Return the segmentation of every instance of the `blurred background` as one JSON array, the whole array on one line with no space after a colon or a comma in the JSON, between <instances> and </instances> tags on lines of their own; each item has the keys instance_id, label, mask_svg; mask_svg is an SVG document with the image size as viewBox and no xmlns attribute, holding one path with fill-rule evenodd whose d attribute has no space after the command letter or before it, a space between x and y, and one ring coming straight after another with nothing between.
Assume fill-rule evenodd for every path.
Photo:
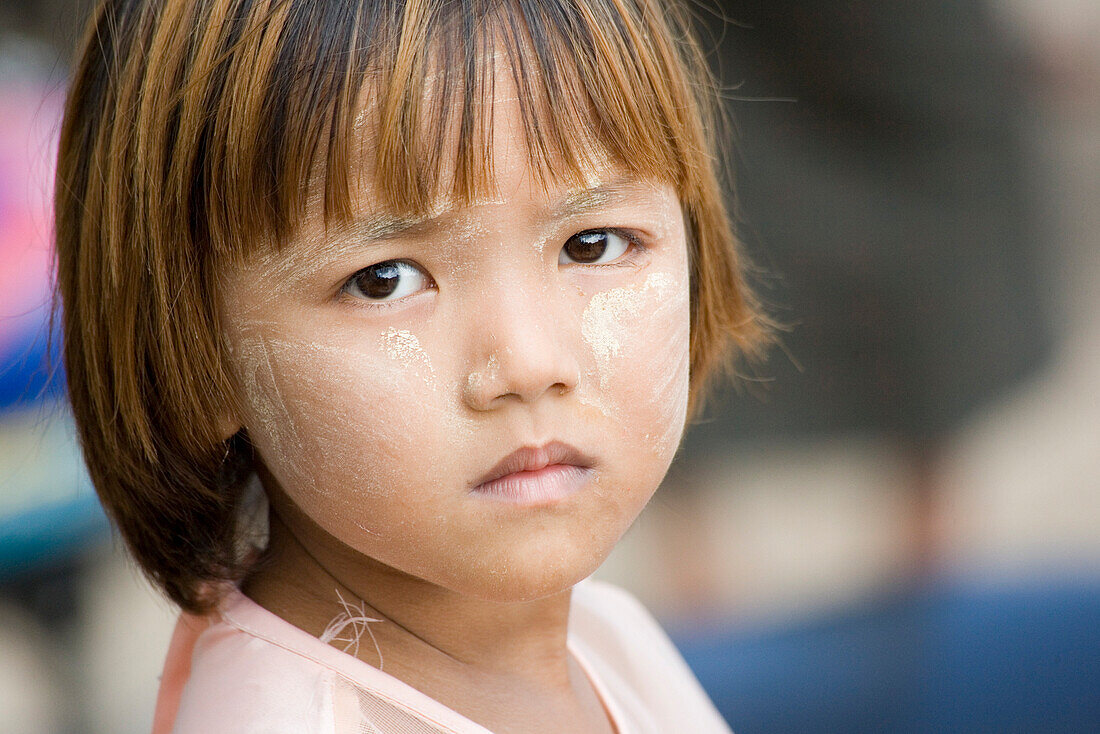
<instances>
[{"instance_id":1,"label":"blurred background","mask_svg":"<svg viewBox=\"0 0 1100 734\"><path fill-rule=\"evenodd\" d=\"M1094 0L929 0L918 4L869 0L727 0L697 12L732 118L729 144L736 174L735 221L753 265L749 277L769 313L782 325L779 347L718 397L690 431L665 485L598 575L633 590L663 622L738 734L759 732L1100 731L1100 5ZM47 326L50 310L49 201L55 143L68 66L88 3L69 0L9 0L0 11L0 733L148 732L160 668L175 614L128 563L86 480L63 398L63 375L51 375Z\"/></svg>"}]
</instances>

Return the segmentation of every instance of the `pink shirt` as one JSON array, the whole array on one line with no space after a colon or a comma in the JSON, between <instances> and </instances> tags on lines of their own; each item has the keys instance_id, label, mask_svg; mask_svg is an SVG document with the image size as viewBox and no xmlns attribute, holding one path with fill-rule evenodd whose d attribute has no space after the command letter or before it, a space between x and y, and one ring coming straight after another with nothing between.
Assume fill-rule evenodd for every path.
<instances>
[{"instance_id":1,"label":"pink shirt","mask_svg":"<svg viewBox=\"0 0 1100 734\"><path fill-rule=\"evenodd\" d=\"M153 734L285 734L439 734L490 734L487 729L388 674L304 632L233 589L217 614L202 618L181 614L168 654L157 705ZM663 630L635 598L618 587L588 579L574 587L567 646L592 683L620 734L730 734L727 726Z\"/></svg>"}]
</instances>

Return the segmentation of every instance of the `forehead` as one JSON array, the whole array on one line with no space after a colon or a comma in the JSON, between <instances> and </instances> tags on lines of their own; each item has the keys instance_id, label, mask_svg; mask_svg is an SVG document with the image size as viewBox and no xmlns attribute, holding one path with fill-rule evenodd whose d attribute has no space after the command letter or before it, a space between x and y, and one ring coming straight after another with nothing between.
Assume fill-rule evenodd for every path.
<instances>
[{"instance_id":1,"label":"forehead","mask_svg":"<svg viewBox=\"0 0 1100 734\"><path fill-rule=\"evenodd\" d=\"M348 164L355 204L413 218L436 216L443 212L500 201L505 194L530 189L551 199L641 177L635 166L615 154L604 141L578 119L567 119L565 110L558 111L557 132L531 119L533 99L524 98L516 60L498 48L486 53L484 88L467 110L456 110L462 101L447 96L454 93L442 69L427 73L414 106L420 110L418 122L405 136L395 140L393 121L383 108L385 92L369 82L362 88L351 136ZM544 138L553 135L554 144ZM393 160L400 154L400 165Z\"/></svg>"},{"instance_id":2,"label":"forehead","mask_svg":"<svg viewBox=\"0 0 1100 734\"><path fill-rule=\"evenodd\" d=\"M679 203L674 191L665 183L635 179L620 169L610 168L603 171L593 171L591 181L586 185L569 187L553 185L549 188L535 188L526 170L517 173L518 186L501 189L509 193L482 197L463 203L443 199L427 212L405 213L373 207L369 194L356 200L351 219L334 225L325 223L318 211L302 223L300 235L280 251L291 256L312 256L332 243L351 238L360 243L434 235L455 225L474 226L484 232L488 221L506 218L510 229L526 225L550 225L597 212L645 205L648 211L667 209L670 204Z\"/></svg>"},{"instance_id":3,"label":"forehead","mask_svg":"<svg viewBox=\"0 0 1100 734\"><path fill-rule=\"evenodd\" d=\"M589 138L581 155L539 163L539 155L547 152L537 141L531 141L524 126L523 107L511 59L497 50L490 55L495 81L491 84L492 96L483 99L482 140L471 141L478 148L477 171L471 171L463 149L472 143L464 140L461 121L442 117L426 125L421 137L438 141L438 155L433 157L434 186L421 182L427 196L422 200L398 186L418 183L410 176L404 180L388 174L382 161L383 116L379 112L382 94L376 85L368 83L362 88L352 131L347 167L350 174L350 205L346 215L335 221L325 213L325 195L330 172L317 166L310 180L308 202L298 230L353 230L360 239L384 239L426 229L436 223L493 206L527 206L544 219L555 220L605 207L628 204L642 197L665 195L672 182L641 175L625 161L617 160L601 140ZM443 83L440 72L427 76L420 103L426 107L433 105ZM290 237L282 243L312 240L316 238ZM437 124L446 118L450 122L445 128Z\"/></svg>"},{"instance_id":4,"label":"forehead","mask_svg":"<svg viewBox=\"0 0 1100 734\"><path fill-rule=\"evenodd\" d=\"M422 115L418 127L408 139L398 141L402 150L416 153L416 160L409 160L397 171L390 159L395 142L386 131L387 118L378 112L379 92L369 83L362 89L348 164L359 202L411 216L432 216L444 211L478 206L500 200L507 193L530 189L551 198L641 177L634 167L614 155L605 142L578 122L559 120L575 143L574 150L555 149L528 127L526 117L531 100L521 98L513 61L499 50L488 58L493 79L473 110L466 112L475 119L456 114ZM419 103L424 109L453 106L443 99L445 83L440 72L428 76Z\"/></svg>"}]
</instances>

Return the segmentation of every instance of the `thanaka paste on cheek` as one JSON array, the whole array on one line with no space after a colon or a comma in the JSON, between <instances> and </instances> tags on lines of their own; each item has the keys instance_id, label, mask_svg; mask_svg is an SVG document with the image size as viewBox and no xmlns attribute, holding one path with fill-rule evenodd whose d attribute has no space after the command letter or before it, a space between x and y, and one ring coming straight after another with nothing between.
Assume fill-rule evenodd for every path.
<instances>
[{"instance_id":1,"label":"thanaka paste on cheek","mask_svg":"<svg viewBox=\"0 0 1100 734\"><path fill-rule=\"evenodd\" d=\"M435 373L429 357L421 346L417 337L409 330L390 327L380 337L381 344L391 358L403 364L405 368L424 379L427 387L431 390L435 388Z\"/></svg>"},{"instance_id":2,"label":"thanaka paste on cheek","mask_svg":"<svg viewBox=\"0 0 1100 734\"><path fill-rule=\"evenodd\" d=\"M415 440L418 420L402 411L388 412L385 397L393 394L400 404L407 404L436 389L432 364L412 333L390 329L376 339L350 347L282 336L276 338L253 333L264 327L258 324L248 336L240 338L235 346L252 415L258 451L268 467L292 497L324 495L351 498L365 494L388 495L398 490L403 478L389 471L384 447L407 444ZM349 464L348 459L369 449L375 460Z\"/></svg>"},{"instance_id":3,"label":"thanaka paste on cheek","mask_svg":"<svg viewBox=\"0 0 1100 734\"><path fill-rule=\"evenodd\" d=\"M662 427L659 434L647 433L644 437L658 455L671 457L682 434L688 398L688 358L690 321L687 284L683 277L660 271L650 274L640 286L620 287L601 292L593 296L583 314L582 335L591 350L595 364L594 376L601 396L608 394L612 385L626 382L648 387L648 394L641 395L630 405L613 406L620 419L622 410L658 410L655 425ZM606 412L609 407L604 399L597 397L589 402Z\"/></svg>"}]
</instances>

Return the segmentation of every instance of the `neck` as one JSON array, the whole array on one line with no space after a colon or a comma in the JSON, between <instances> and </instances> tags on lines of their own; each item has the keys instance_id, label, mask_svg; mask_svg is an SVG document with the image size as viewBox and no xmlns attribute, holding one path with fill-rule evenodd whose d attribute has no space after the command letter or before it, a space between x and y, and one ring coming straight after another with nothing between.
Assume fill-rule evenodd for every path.
<instances>
[{"instance_id":1,"label":"neck","mask_svg":"<svg viewBox=\"0 0 1100 734\"><path fill-rule=\"evenodd\" d=\"M571 590L528 602L502 602L473 598L416 577L358 553L328 536L297 532L296 524L310 521L289 508L272 506L269 547L263 562L242 588L248 596L289 622L318 637L347 614L374 619L365 626L350 623L331 643L426 692L459 675L459 679L497 681L508 685L569 694L579 683L574 666L570 665L566 644Z\"/></svg>"}]
</instances>

